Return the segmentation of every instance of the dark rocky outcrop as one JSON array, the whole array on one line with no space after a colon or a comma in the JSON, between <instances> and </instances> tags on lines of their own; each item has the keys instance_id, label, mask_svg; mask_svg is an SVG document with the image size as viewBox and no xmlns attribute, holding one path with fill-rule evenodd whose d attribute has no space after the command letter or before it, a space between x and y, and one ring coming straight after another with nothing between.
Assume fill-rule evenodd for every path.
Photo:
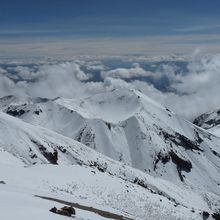
<instances>
[{"instance_id":1,"label":"dark rocky outcrop","mask_svg":"<svg viewBox=\"0 0 220 220\"><path fill-rule=\"evenodd\" d=\"M63 153L67 153L67 149L63 146L57 146L57 147L59 150L60 151Z\"/></svg>"},{"instance_id":2,"label":"dark rocky outcrop","mask_svg":"<svg viewBox=\"0 0 220 220\"><path fill-rule=\"evenodd\" d=\"M196 119L192 122L196 125L200 127L202 127L206 129L207 128L212 128L220 124L220 118L219 120L220 110L217 111L209 112L210 113L205 113L196 118Z\"/></svg>"},{"instance_id":3,"label":"dark rocky outcrop","mask_svg":"<svg viewBox=\"0 0 220 220\"><path fill-rule=\"evenodd\" d=\"M100 164L95 161L91 161L89 165L91 167L95 167L101 172L106 172L107 168L107 163L101 164Z\"/></svg>"},{"instance_id":4,"label":"dark rocky outcrop","mask_svg":"<svg viewBox=\"0 0 220 220\"><path fill-rule=\"evenodd\" d=\"M49 197L39 196L35 195L36 197L44 199L61 203L75 208L87 211L92 212L101 216L105 218L119 220L133 220L133 219L120 215L110 212L102 210L89 206L82 205L78 203L75 203L62 200L54 198ZM56 210L56 207L55 207L51 209L52 211L52 212Z\"/></svg>"},{"instance_id":5,"label":"dark rocky outcrop","mask_svg":"<svg viewBox=\"0 0 220 220\"><path fill-rule=\"evenodd\" d=\"M165 164L170 161L170 155L168 154L162 154L160 151L157 156L156 157L156 158L154 162L154 170L156 170L158 162L160 161L164 164Z\"/></svg>"},{"instance_id":6,"label":"dark rocky outcrop","mask_svg":"<svg viewBox=\"0 0 220 220\"><path fill-rule=\"evenodd\" d=\"M145 188L148 188L147 185L144 180L140 179L136 177L134 180L134 183Z\"/></svg>"},{"instance_id":7,"label":"dark rocky outcrop","mask_svg":"<svg viewBox=\"0 0 220 220\"><path fill-rule=\"evenodd\" d=\"M200 145L203 141L203 139L202 139L197 131L195 131L195 136L196 140Z\"/></svg>"},{"instance_id":8,"label":"dark rocky outcrop","mask_svg":"<svg viewBox=\"0 0 220 220\"><path fill-rule=\"evenodd\" d=\"M183 176L184 177L182 174L182 171L189 172L191 171L192 167L192 165L190 161L186 160L183 160L185 159L179 157L174 151L171 151L170 154L170 156L172 160L172 162L176 164L177 170L181 181L185 181L184 180Z\"/></svg>"},{"instance_id":9,"label":"dark rocky outcrop","mask_svg":"<svg viewBox=\"0 0 220 220\"><path fill-rule=\"evenodd\" d=\"M12 109L9 107L6 111L6 113L10 115L15 117L19 117L26 113L26 111L22 109Z\"/></svg>"},{"instance_id":10,"label":"dark rocky outcrop","mask_svg":"<svg viewBox=\"0 0 220 220\"><path fill-rule=\"evenodd\" d=\"M45 158L52 164L57 164L58 158L58 152L55 148L53 154L52 152L48 152L46 148L47 147L45 147L41 144L38 142L34 140L31 140L33 144L34 143L36 145Z\"/></svg>"},{"instance_id":11,"label":"dark rocky outcrop","mask_svg":"<svg viewBox=\"0 0 220 220\"><path fill-rule=\"evenodd\" d=\"M211 150L214 155L220 158L220 154L213 150Z\"/></svg>"},{"instance_id":12,"label":"dark rocky outcrop","mask_svg":"<svg viewBox=\"0 0 220 220\"><path fill-rule=\"evenodd\" d=\"M207 211L203 211L202 214L204 220L208 219L210 215Z\"/></svg>"},{"instance_id":13,"label":"dark rocky outcrop","mask_svg":"<svg viewBox=\"0 0 220 220\"><path fill-rule=\"evenodd\" d=\"M35 110L33 113L37 115L38 115L43 112L42 111L40 108L39 110Z\"/></svg>"},{"instance_id":14,"label":"dark rocky outcrop","mask_svg":"<svg viewBox=\"0 0 220 220\"><path fill-rule=\"evenodd\" d=\"M212 217L216 220L220 220L220 210L212 214Z\"/></svg>"},{"instance_id":15,"label":"dark rocky outcrop","mask_svg":"<svg viewBox=\"0 0 220 220\"><path fill-rule=\"evenodd\" d=\"M0 181L0 184L6 184L5 181Z\"/></svg>"},{"instance_id":16,"label":"dark rocky outcrop","mask_svg":"<svg viewBox=\"0 0 220 220\"><path fill-rule=\"evenodd\" d=\"M172 134L168 133L165 131L161 129L159 130L161 130L159 134L164 136L165 141L169 141L175 144L175 145L180 146L187 150L195 150L202 151L199 147L199 141L202 141L202 140L197 141L193 141L188 138L185 136L177 132L174 133L176 134ZM197 137L196 137L197 139L199 138Z\"/></svg>"},{"instance_id":17,"label":"dark rocky outcrop","mask_svg":"<svg viewBox=\"0 0 220 220\"><path fill-rule=\"evenodd\" d=\"M71 206L65 206L60 209L55 208L57 207L50 208L52 209L48 210L54 213L62 215L71 217L71 216L76 214L74 213L76 213L74 208Z\"/></svg>"},{"instance_id":18,"label":"dark rocky outcrop","mask_svg":"<svg viewBox=\"0 0 220 220\"><path fill-rule=\"evenodd\" d=\"M192 167L192 165L190 161L182 158L179 156L178 156L176 152L172 151L166 154L162 154L160 151L159 153L156 157L156 159L154 163L154 170L156 170L158 162L160 161L164 164L168 163L171 159L174 164L175 164L181 181L184 181L184 176L182 175L182 171L189 172L191 171Z\"/></svg>"},{"instance_id":19,"label":"dark rocky outcrop","mask_svg":"<svg viewBox=\"0 0 220 220\"><path fill-rule=\"evenodd\" d=\"M107 126L110 131L111 129L111 123L107 122L104 123L107 125Z\"/></svg>"},{"instance_id":20,"label":"dark rocky outcrop","mask_svg":"<svg viewBox=\"0 0 220 220\"><path fill-rule=\"evenodd\" d=\"M37 155L35 154L31 148L29 148L29 154L31 158L32 159L37 158Z\"/></svg>"}]
</instances>

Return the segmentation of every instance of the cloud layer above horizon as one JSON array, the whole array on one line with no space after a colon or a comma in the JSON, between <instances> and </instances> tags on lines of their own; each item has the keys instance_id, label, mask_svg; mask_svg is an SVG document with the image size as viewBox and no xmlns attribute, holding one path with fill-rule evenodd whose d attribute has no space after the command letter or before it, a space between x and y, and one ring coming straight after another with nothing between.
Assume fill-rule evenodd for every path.
<instances>
[{"instance_id":1,"label":"cloud layer above horizon","mask_svg":"<svg viewBox=\"0 0 220 220\"><path fill-rule=\"evenodd\" d=\"M151 98L171 109L175 112L191 120L200 114L209 111L220 108L220 100L218 96L220 93L220 54L214 55L203 55L199 53L195 53L189 61L179 60L170 62L164 61L150 61L141 57L121 57L115 58L87 57L62 61L56 60L45 60L41 62L13 61L2 61L0 65L0 96L14 95L51 98L60 97L75 98L84 97L98 93L118 88L138 89ZM181 68L177 66L177 62L181 66L183 62L187 68Z\"/></svg>"}]
</instances>

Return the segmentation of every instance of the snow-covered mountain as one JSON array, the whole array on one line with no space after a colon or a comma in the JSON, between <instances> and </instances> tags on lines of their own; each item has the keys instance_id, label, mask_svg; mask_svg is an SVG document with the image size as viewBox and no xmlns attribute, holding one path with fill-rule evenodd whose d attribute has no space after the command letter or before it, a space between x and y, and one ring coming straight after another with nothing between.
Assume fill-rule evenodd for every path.
<instances>
[{"instance_id":1,"label":"snow-covered mountain","mask_svg":"<svg viewBox=\"0 0 220 220\"><path fill-rule=\"evenodd\" d=\"M0 139L1 141L0 159L1 178L6 184L1 186L1 193L4 199L8 202L12 199L12 205L18 199L28 201L32 204L39 203L39 199L31 198L30 195L48 196L69 201L73 200L81 204L97 207L105 210L135 219L155 219L155 215L159 219L161 215L168 219L175 219L178 217L184 218L186 211L190 220L201 216L202 210L210 210L202 196L193 192L177 186L167 181L155 178L142 172L108 158L71 139L40 127L35 127L5 114L0 112L1 133ZM58 151L58 166L48 165L53 164L52 155L55 149ZM2 218L9 219L8 213L1 212ZM196 199L191 200L192 193L199 201L199 205ZM182 198L180 194L188 194L188 198ZM193 206L197 211L191 212ZM3 206L8 210L7 204ZM46 205L46 211L50 205ZM130 207L131 201L134 206ZM21 207L24 210L28 207ZM31 209L35 209L29 205Z\"/></svg>"},{"instance_id":2,"label":"snow-covered mountain","mask_svg":"<svg viewBox=\"0 0 220 220\"><path fill-rule=\"evenodd\" d=\"M118 89L80 99L73 99L57 98L52 100L39 98L8 96L0 99L0 137L1 177L6 183L4 187L6 199L12 195L8 193L13 189L17 193L33 194L71 200L117 213L132 219L208 219L207 213L216 213L220 210L220 139L180 117L136 90ZM33 204L40 199L33 198ZM23 176L22 181L18 176ZM58 151L58 158L55 156Z\"/></svg>"},{"instance_id":3,"label":"snow-covered mountain","mask_svg":"<svg viewBox=\"0 0 220 220\"><path fill-rule=\"evenodd\" d=\"M184 119L150 99L138 91L119 89L82 99L70 99L58 98L54 100L10 97L6 97L0 100L2 110L10 115L18 117L24 121L35 125L39 125L48 129L53 130L63 135L74 139L111 158L125 163L133 167L155 176L159 176L169 180L170 176L174 176L179 175L179 178L175 178L174 182L181 182L186 178L194 175L191 171L195 170L196 166L192 169L194 160L198 160L203 155L208 160L212 160L211 155L206 152L219 152L218 144L220 143L218 138L211 136ZM188 171L182 176L182 171ZM182 163L185 167L179 167Z\"/></svg>"},{"instance_id":4,"label":"snow-covered mountain","mask_svg":"<svg viewBox=\"0 0 220 220\"><path fill-rule=\"evenodd\" d=\"M196 125L205 129L214 134L218 136L220 136L220 110L215 110L217 111L211 111L203 114L196 118L193 122Z\"/></svg>"}]
</instances>

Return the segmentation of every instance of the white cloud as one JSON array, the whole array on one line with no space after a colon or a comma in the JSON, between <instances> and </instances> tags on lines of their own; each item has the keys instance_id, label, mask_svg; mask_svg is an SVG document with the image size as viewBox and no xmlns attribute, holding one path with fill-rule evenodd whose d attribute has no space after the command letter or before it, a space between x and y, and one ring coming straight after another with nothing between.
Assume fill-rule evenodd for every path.
<instances>
[{"instance_id":1,"label":"white cloud","mask_svg":"<svg viewBox=\"0 0 220 220\"><path fill-rule=\"evenodd\" d=\"M17 80L19 76L22 79L26 80L33 79L37 77L35 73L33 72L31 68L24 66L15 66L17 67L13 67L9 68L9 72L11 70L15 72L16 72L16 78ZM12 74L9 75L12 76ZM13 78L15 78L14 76Z\"/></svg>"},{"instance_id":2,"label":"white cloud","mask_svg":"<svg viewBox=\"0 0 220 220\"><path fill-rule=\"evenodd\" d=\"M146 71L142 68L140 66L138 63L134 63L132 68L127 69L125 68L119 68L108 71L103 71L101 74L102 78L105 79L107 77L117 78L121 78L126 79L136 77L142 77L151 76L155 73L149 72L151 71Z\"/></svg>"},{"instance_id":3,"label":"white cloud","mask_svg":"<svg viewBox=\"0 0 220 220\"><path fill-rule=\"evenodd\" d=\"M175 89L175 92L162 92L154 87L153 85L146 82L140 81L135 81L127 83L121 79L117 79L118 81L108 78L109 86L114 84L114 86L127 87L139 89L144 93L155 100L170 108L175 112L191 120L192 120L200 114L212 110L216 109L220 109L220 101L219 97L220 91L220 54L212 55L202 55L198 50L193 56L192 60L188 66L188 72L180 75L175 73L175 66L163 65L163 68L150 75L156 80L160 80L164 77L166 77L170 84L170 89ZM130 69L123 69L123 71L117 70L118 71L112 70L108 76L126 78L130 77L132 75Z\"/></svg>"},{"instance_id":4,"label":"white cloud","mask_svg":"<svg viewBox=\"0 0 220 220\"><path fill-rule=\"evenodd\" d=\"M67 97L73 97L73 96L77 97L82 91L82 84L81 80L85 80L89 78L88 77L83 71L81 71L78 65L74 63L61 63L63 64L49 65L45 65L39 69L39 70L36 74L38 75L38 79L37 82L29 83L28 84L27 93L36 96L53 98L54 97L62 96Z\"/></svg>"},{"instance_id":5,"label":"white cloud","mask_svg":"<svg viewBox=\"0 0 220 220\"><path fill-rule=\"evenodd\" d=\"M69 97L76 97L83 92L83 85L82 80L86 80L90 77L82 71L80 69L78 65L74 63L70 63L66 62L66 63L57 64L53 65L45 65L41 66L37 72L33 73L29 68L23 67L16 67L17 74L22 77L23 81L20 81L16 83L11 80L7 77L1 74L0 83L0 96L11 94L16 94L34 96L45 97L52 98L60 96ZM25 80L28 80L32 79L33 81L29 82Z\"/></svg>"},{"instance_id":6,"label":"white cloud","mask_svg":"<svg viewBox=\"0 0 220 220\"><path fill-rule=\"evenodd\" d=\"M215 55L211 56L205 56L198 60L195 60L189 64L189 73L186 75L181 77L181 81L173 84L172 87L176 89L178 93L186 94L181 96L179 95L176 97L172 97L173 100L175 100L176 104L173 104L177 112L181 112L181 109L186 109L184 113L185 116L192 118L201 113L215 109L220 107L220 101L219 97L220 91L220 55ZM168 100L170 105L172 105L171 101Z\"/></svg>"},{"instance_id":7,"label":"white cloud","mask_svg":"<svg viewBox=\"0 0 220 220\"><path fill-rule=\"evenodd\" d=\"M36 96L52 98L60 96L71 98L76 98L93 94L116 88L129 88L138 89L150 97L171 109L175 112L188 118L192 119L200 114L210 110L220 108L220 101L219 97L220 91L220 55L201 55L196 52L188 67L189 72L180 75L175 73L175 66L165 65L154 73L146 71L137 64L130 68L119 68L106 72L102 71L103 82L85 82L82 80L87 80L90 76L81 70L79 65L74 62L67 62L51 64L43 64L38 66L38 70L34 72L31 68L22 68L17 66L16 70L23 79L23 81L15 82L9 78L10 74L4 70L0 71L0 96L11 94L22 95ZM165 76L169 82L170 89L175 89L175 92L163 92L157 89L151 84L147 82L135 80L136 81L126 82L126 79L136 76L150 76L159 81ZM89 62L89 66L101 65L101 62ZM86 60L80 64L86 66ZM30 81L28 79L35 79Z\"/></svg>"},{"instance_id":8,"label":"white cloud","mask_svg":"<svg viewBox=\"0 0 220 220\"><path fill-rule=\"evenodd\" d=\"M5 76L1 73L0 74L0 95L3 96L7 95L11 93L13 93L14 88L15 86L14 82L7 77Z\"/></svg>"}]
</instances>

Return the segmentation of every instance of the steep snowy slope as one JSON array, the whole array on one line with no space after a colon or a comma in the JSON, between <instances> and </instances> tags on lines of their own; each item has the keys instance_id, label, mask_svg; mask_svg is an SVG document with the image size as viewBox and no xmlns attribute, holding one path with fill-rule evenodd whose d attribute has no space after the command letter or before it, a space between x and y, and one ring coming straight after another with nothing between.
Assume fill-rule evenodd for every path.
<instances>
[{"instance_id":1,"label":"steep snowy slope","mask_svg":"<svg viewBox=\"0 0 220 220\"><path fill-rule=\"evenodd\" d=\"M34 204L38 201L34 198L30 198L30 194L39 194L43 196L55 197L64 200L69 199L89 206L93 206L116 213L136 219L203 219L201 212L206 211L211 214L220 210L220 139L201 129L168 110L137 91L123 90L115 90L81 100L59 99L52 100L37 98L33 99L26 97L19 98L11 96L5 97L0 100L2 112L0 112L0 145L1 179L8 184L0 186L1 193L6 200L12 196L10 192L14 190L15 196L21 192L23 196ZM9 114L20 118L20 119L7 115ZM56 150L58 154L58 161L56 155ZM47 164L59 164L53 166ZM29 167L24 168L23 164ZM81 142L74 141L73 138ZM112 158L107 158L104 154ZM129 204L134 204L132 208Z\"/></svg>"},{"instance_id":2,"label":"steep snowy slope","mask_svg":"<svg viewBox=\"0 0 220 220\"><path fill-rule=\"evenodd\" d=\"M31 125L21 121L4 113L0 113L0 180L7 184L0 184L1 201L8 201L4 205L4 210L1 210L0 216L6 220L15 218L15 216L24 219L29 219L32 212L36 213L40 212L39 216L50 219L52 214L47 213L49 207L55 205L51 202L39 201L39 198L34 198L33 195L46 196L66 200L93 207L133 219L170 219L202 219L203 211L207 211L211 214L220 208L219 205L220 199L219 195L209 191L200 190L197 186L191 189L187 187L176 185L168 181L153 177L140 171L127 166L106 157L89 148L84 145L56 133L43 128ZM82 219L104 219L100 217L97 217L79 210L77 218ZM54 152L55 148L58 152L58 165L49 165L48 163L52 164L50 153ZM16 208L14 214L8 214L12 203ZM26 209L26 215L23 214Z\"/></svg>"},{"instance_id":3,"label":"steep snowy slope","mask_svg":"<svg viewBox=\"0 0 220 220\"><path fill-rule=\"evenodd\" d=\"M194 124L207 130L215 135L219 136L220 138L220 110L215 110L217 111L213 111L205 113L196 118L193 122Z\"/></svg>"},{"instance_id":4,"label":"steep snowy slope","mask_svg":"<svg viewBox=\"0 0 220 220\"><path fill-rule=\"evenodd\" d=\"M172 179L173 182L186 184L192 186L200 183L199 187L211 190L217 193L219 189L217 184L220 183L219 171L220 163L220 139L213 136L199 128L150 99L138 91L119 89L100 94L80 100L59 98L54 100L39 99L28 99L12 97L5 97L0 100L2 110L9 114L20 118L25 121L34 125L39 125L74 139L105 155L152 175L168 180Z\"/></svg>"}]
</instances>

